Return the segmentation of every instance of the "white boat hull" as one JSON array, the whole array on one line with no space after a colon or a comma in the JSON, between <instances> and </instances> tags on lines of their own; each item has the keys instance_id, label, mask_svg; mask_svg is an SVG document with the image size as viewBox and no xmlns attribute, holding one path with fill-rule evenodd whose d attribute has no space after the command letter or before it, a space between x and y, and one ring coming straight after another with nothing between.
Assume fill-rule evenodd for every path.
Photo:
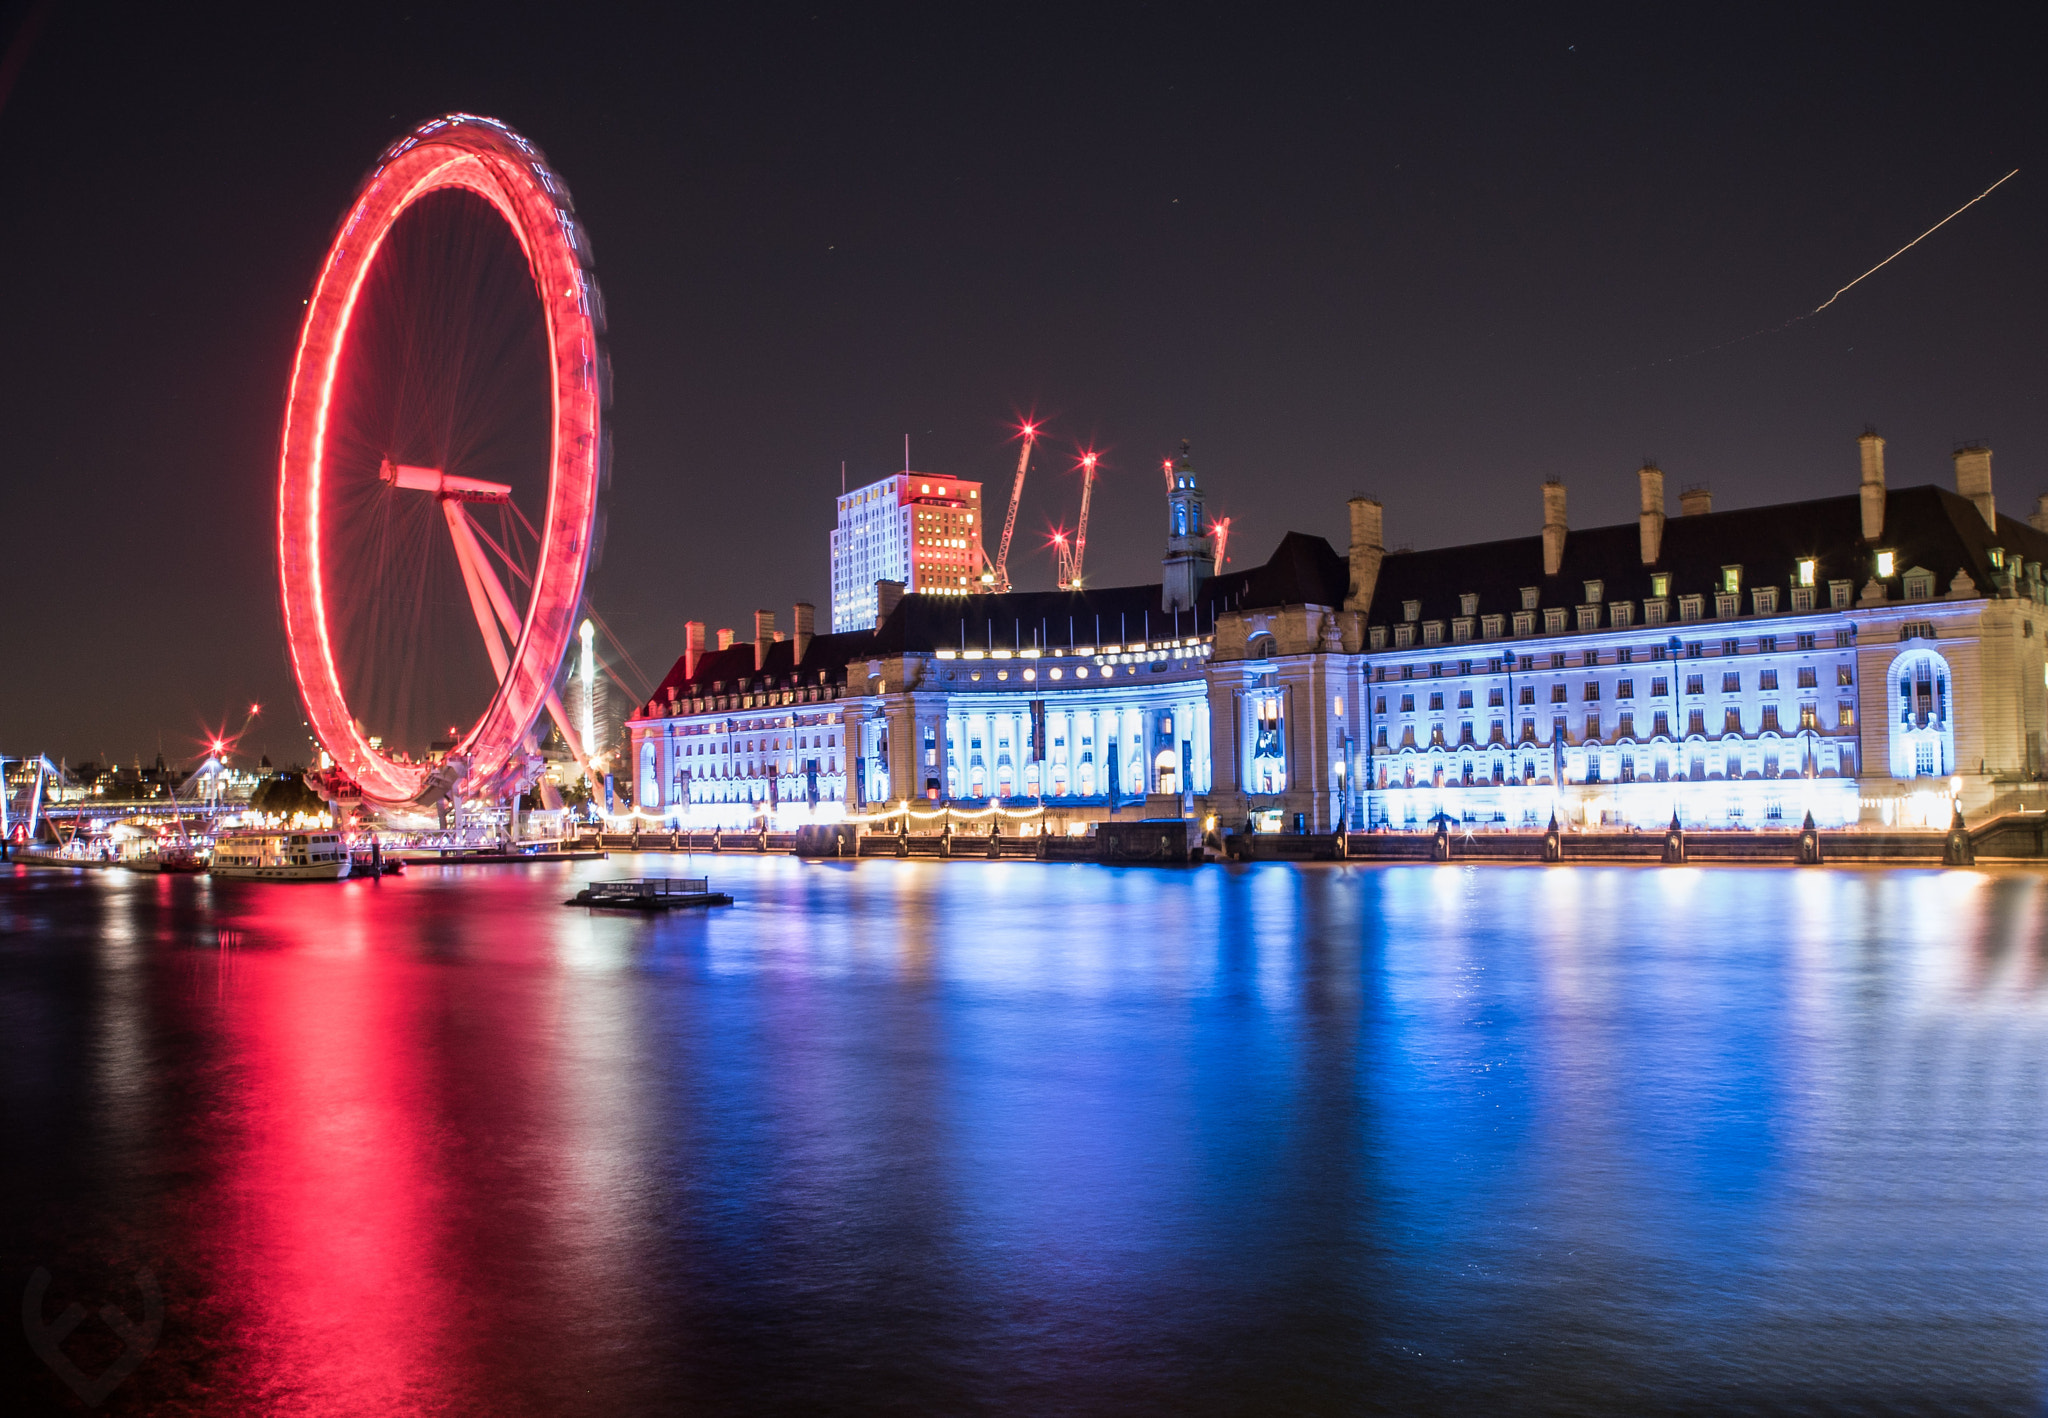
<instances>
[{"instance_id":1,"label":"white boat hull","mask_svg":"<svg viewBox=\"0 0 2048 1418\"><path fill-rule=\"evenodd\" d=\"M215 877L234 879L255 879L289 881L335 881L344 879L350 875L350 862L342 861L308 864L211 866L209 874Z\"/></svg>"}]
</instances>

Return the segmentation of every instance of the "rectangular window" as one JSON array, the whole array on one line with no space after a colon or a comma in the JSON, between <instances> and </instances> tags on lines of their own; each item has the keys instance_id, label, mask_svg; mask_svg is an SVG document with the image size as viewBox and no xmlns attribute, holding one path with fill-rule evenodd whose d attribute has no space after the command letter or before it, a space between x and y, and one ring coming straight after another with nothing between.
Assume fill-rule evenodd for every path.
<instances>
[{"instance_id":1,"label":"rectangular window","mask_svg":"<svg viewBox=\"0 0 2048 1418\"><path fill-rule=\"evenodd\" d=\"M1473 707L1473 694L1471 690L1467 689L1459 691L1458 707L1462 709L1469 709Z\"/></svg>"},{"instance_id":2,"label":"rectangular window","mask_svg":"<svg viewBox=\"0 0 2048 1418\"><path fill-rule=\"evenodd\" d=\"M1776 690L1778 686L1778 674L1775 667L1759 670L1758 683L1759 690Z\"/></svg>"},{"instance_id":3,"label":"rectangular window","mask_svg":"<svg viewBox=\"0 0 2048 1418\"><path fill-rule=\"evenodd\" d=\"M1499 687L1489 689L1489 707L1497 708L1505 706L1505 691Z\"/></svg>"},{"instance_id":4,"label":"rectangular window","mask_svg":"<svg viewBox=\"0 0 2048 1418\"><path fill-rule=\"evenodd\" d=\"M1817 648L1815 633L1798 633L1797 640L1797 648L1802 651L1811 651Z\"/></svg>"},{"instance_id":5,"label":"rectangular window","mask_svg":"<svg viewBox=\"0 0 2048 1418\"><path fill-rule=\"evenodd\" d=\"M1721 692L1726 693L1739 693L1741 689L1741 679L1740 672L1725 672L1722 677Z\"/></svg>"},{"instance_id":6,"label":"rectangular window","mask_svg":"<svg viewBox=\"0 0 2048 1418\"><path fill-rule=\"evenodd\" d=\"M1778 611L1778 587L1753 587L1752 594L1754 610L1757 615L1772 615Z\"/></svg>"},{"instance_id":7,"label":"rectangular window","mask_svg":"<svg viewBox=\"0 0 2048 1418\"><path fill-rule=\"evenodd\" d=\"M1379 715L1384 715L1387 711L1387 699L1383 695L1375 700L1375 713Z\"/></svg>"},{"instance_id":8,"label":"rectangular window","mask_svg":"<svg viewBox=\"0 0 2048 1418\"><path fill-rule=\"evenodd\" d=\"M1685 622L1696 622L1703 618L1704 598L1699 595L1688 595L1680 598L1681 620Z\"/></svg>"},{"instance_id":9,"label":"rectangular window","mask_svg":"<svg viewBox=\"0 0 2048 1418\"><path fill-rule=\"evenodd\" d=\"M1552 653L1550 661L1550 668L1560 670L1567 666L1567 656L1563 653Z\"/></svg>"},{"instance_id":10,"label":"rectangular window","mask_svg":"<svg viewBox=\"0 0 2048 1418\"><path fill-rule=\"evenodd\" d=\"M1852 703L1848 701L1841 701L1838 705L1838 727L1846 729L1855 726L1855 711Z\"/></svg>"},{"instance_id":11,"label":"rectangular window","mask_svg":"<svg viewBox=\"0 0 2048 1418\"><path fill-rule=\"evenodd\" d=\"M1503 633L1504 625L1504 617L1498 614L1484 616L1481 621L1482 635L1486 638L1491 639L1500 638Z\"/></svg>"},{"instance_id":12,"label":"rectangular window","mask_svg":"<svg viewBox=\"0 0 2048 1418\"><path fill-rule=\"evenodd\" d=\"M1763 636L1758 639L1758 653L1775 653L1777 649L1776 636Z\"/></svg>"},{"instance_id":13,"label":"rectangular window","mask_svg":"<svg viewBox=\"0 0 2048 1418\"><path fill-rule=\"evenodd\" d=\"M1429 710L1434 711L1441 711L1444 707L1444 701L1442 692L1432 692L1429 697Z\"/></svg>"},{"instance_id":14,"label":"rectangular window","mask_svg":"<svg viewBox=\"0 0 2048 1418\"><path fill-rule=\"evenodd\" d=\"M1415 697L1411 694L1401 695L1400 704L1401 711L1405 713L1413 713L1415 706Z\"/></svg>"},{"instance_id":15,"label":"rectangular window","mask_svg":"<svg viewBox=\"0 0 2048 1418\"><path fill-rule=\"evenodd\" d=\"M1596 713L1586 715L1585 721L1585 737L1588 742L1599 742L1601 735L1601 722L1600 715Z\"/></svg>"},{"instance_id":16,"label":"rectangular window","mask_svg":"<svg viewBox=\"0 0 2048 1418\"><path fill-rule=\"evenodd\" d=\"M1686 682L1686 693L1693 695L1699 695L1704 693L1704 675L1689 675Z\"/></svg>"},{"instance_id":17,"label":"rectangular window","mask_svg":"<svg viewBox=\"0 0 2048 1418\"><path fill-rule=\"evenodd\" d=\"M1660 626L1667 623L1667 602L1662 599L1654 599L1645 602L1645 624L1653 626Z\"/></svg>"},{"instance_id":18,"label":"rectangular window","mask_svg":"<svg viewBox=\"0 0 2048 1418\"><path fill-rule=\"evenodd\" d=\"M1513 634L1518 637L1534 634L1534 617L1532 612L1523 611L1515 613L1513 617Z\"/></svg>"},{"instance_id":19,"label":"rectangular window","mask_svg":"<svg viewBox=\"0 0 2048 1418\"><path fill-rule=\"evenodd\" d=\"M1654 713L1653 724L1653 735L1669 737L1669 721L1667 711L1659 710Z\"/></svg>"},{"instance_id":20,"label":"rectangular window","mask_svg":"<svg viewBox=\"0 0 2048 1418\"><path fill-rule=\"evenodd\" d=\"M1532 705L1536 702L1534 686L1524 684L1519 690L1519 703L1523 705Z\"/></svg>"},{"instance_id":21,"label":"rectangular window","mask_svg":"<svg viewBox=\"0 0 2048 1418\"><path fill-rule=\"evenodd\" d=\"M1585 605L1577 608L1576 616L1578 631L1587 632L1598 630L1600 622L1600 608L1596 605Z\"/></svg>"},{"instance_id":22,"label":"rectangular window","mask_svg":"<svg viewBox=\"0 0 2048 1418\"><path fill-rule=\"evenodd\" d=\"M1625 678L1617 681L1617 699L1632 699L1634 695L1634 680Z\"/></svg>"},{"instance_id":23,"label":"rectangular window","mask_svg":"<svg viewBox=\"0 0 2048 1418\"><path fill-rule=\"evenodd\" d=\"M1616 627L1626 627L1630 625L1633 619L1631 602L1622 601L1611 603L1609 609L1610 624Z\"/></svg>"},{"instance_id":24,"label":"rectangular window","mask_svg":"<svg viewBox=\"0 0 2048 1418\"><path fill-rule=\"evenodd\" d=\"M1549 634L1565 633L1567 626L1567 612L1563 608L1545 609L1544 613L1545 632Z\"/></svg>"},{"instance_id":25,"label":"rectangular window","mask_svg":"<svg viewBox=\"0 0 2048 1418\"><path fill-rule=\"evenodd\" d=\"M1734 618L1740 614L1740 598L1738 593L1724 592L1715 595L1715 609L1717 618Z\"/></svg>"},{"instance_id":26,"label":"rectangular window","mask_svg":"<svg viewBox=\"0 0 2048 1418\"><path fill-rule=\"evenodd\" d=\"M1725 656L1735 656L1741 653L1741 642L1739 638L1723 638L1721 652Z\"/></svg>"},{"instance_id":27,"label":"rectangular window","mask_svg":"<svg viewBox=\"0 0 2048 1418\"><path fill-rule=\"evenodd\" d=\"M1431 621L1425 623L1423 627L1425 645L1437 645L1442 643L1443 635L1443 624L1439 621Z\"/></svg>"},{"instance_id":28,"label":"rectangular window","mask_svg":"<svg viewBox=\"0 0 2048 1418\"><path fill-rule=\"evenodd\" d=\"M1596 681L1590 681L1583 684L1583 699L1588 702L1601 700L1600 684Z\"/></svg>"},{"instance_id":29,"label":"rectangular window","mask_svg":"<svg viewBox=\"0 0 2048 1418\"><path fill-rule=\"evenodd\" d=\"M1817 687L1817 669L1812 666L1803 666L1798 669L1797 681L1798 687L1804 689Z\"/></svg>"},{"instance_id":30,"label":"rectangular window","mask_svg":"<svg viewBox=\"0 0 2048 1418\"><path fill-rule=\"evenodd\" d=\"M1735 734L1740 734L1742 730L1741 712L1739 708L1731 706L1724 711L1724 733Z\"/></svg>"},{"instance_id":31,"label":"rectangular window","mask_svg":"<svg viewBox=\"0 0 2048 1418\"><path fill-rule=\"evenodd\" d=\"M1631 647L1623 647L1616 651L1616 664L1629 664L1634 662L1635 649Z\"/></svg>"},{"instance_id":32,"label":"rectangular window","mask_svg":"<svg viewBox=\"0 0 2048 1418\"><path fill-rule=\"evenodd\" d=\"M1567 688L1562 682L1551 685L1551 703L1566 703L1568 698Z\"/></svg>"},{"instance_id":33,"label":"rectangular window","mask_svg":"<svg viewBox=\"0 0 2048 1418\"><path fill-rule=\"evenodd\" d=\"M1589 650L1584 652L1581 657L1581 664L1586 667L1596 667L1600 663L1598 650Z\"/></svg>"},{"instance_id":34,"label":"rectangular window","mask_svg":"<svg viewBox=\"0 0 2048 1418\"><path fill-rule=\"evenodd\" d=\"M1833 644L1835 648L1848 648L1854 645L1854 631L1851 627L1834 631Z\"/></svg>"},{"instance_id":35,"label":"rectangular window","mask_svg":"<svg viewBox=\"0 0 2048 1418\"><path fill-rule=\"evenodd\" d=\"M1779 731L1778 707L1774 704L1767 704L1762 707L1760 730Z\"/></svg>"},{"instance_id":36,"label":"rectangular window","mask_svg":"<svg viewBox=\"0 0 2048 1418\"><path fill-rule=\"evenodd\" d=\"M1796 613L1804 613L1814 610L1815 592L1812 586L1801 586L1791 589L1791 608Z\"/></svg>"},{"instance_id":37,"label":"rectangular window","mask_svg":"<svg viewBox=\"0 0 2048 1418\"><path fill-rule=\"evenodd\" d=\"M1849 686L1853 684L1853 668L1848 664L1844 663L1837 666L1837 680L1838 686Z\"/></svg>"},{"instance_id":38,"label":"rectangular window","mask_svg":"<svg viewBox=\"0 0 2048 1418\"><path fill-rule=\"evenodd\" d=\"M1628 738L1633 738L1635 733L1633 713L1629 711L1622 711L1618 717L1619 721L1617 732L1619 737Z\"/></svg>"},{"instance_id":39,"label":"rectangular window","mask_svg":"<svg viewBox=\"0 0 2048 1418\"><path fill-rule=\"evenodd\" d=\"M1668 678L1658 677L1652 680L1651 697L1667 697L1670 692Z\"/></svg>"}]
</instances>

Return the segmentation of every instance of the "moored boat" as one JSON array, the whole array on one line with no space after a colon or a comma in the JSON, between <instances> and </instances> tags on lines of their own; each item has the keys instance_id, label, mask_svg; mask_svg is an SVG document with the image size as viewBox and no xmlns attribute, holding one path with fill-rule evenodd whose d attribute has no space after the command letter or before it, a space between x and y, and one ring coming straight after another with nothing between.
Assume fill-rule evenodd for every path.
<instances>
[{"instance_id":1,"label":"moored boat","mask_svg":"<svg viewBox=\"0 0 2048 1418\"><path fill-rule=\"evenodd\" d=\"M210 874L220 877L299 881L337 881L351 875L350 854L338 831L259 829L227 832L215 838Z\"/></svg>"}]
</instances>

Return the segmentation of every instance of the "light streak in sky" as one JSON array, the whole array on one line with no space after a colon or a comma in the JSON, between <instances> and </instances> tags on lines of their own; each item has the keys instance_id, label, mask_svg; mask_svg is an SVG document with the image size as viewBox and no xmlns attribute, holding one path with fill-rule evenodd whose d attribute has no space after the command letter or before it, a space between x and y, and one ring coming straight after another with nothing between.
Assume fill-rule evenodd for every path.
<instances>
[{"instance_id":1,"label":"light streak in sky","mask_svg":"<svg viewBox=\"0 0 2048 1418\"><path fill-rule=\"evenodd\" d=\"M2019 169L2013 169L1980 193L1877 264L1838 290L1811 313L1817 314L1829 307L1843 294L1917 245L1963 212L1980 202L1999 186L2016 174Z\"/></svg>"},{"instance_id":2,"label":"light streak in sky","mask_svg":"<svg viewBox=\"0 0 2048 1418\"><path fill-rule=\"evenodd\" d=\"M1676 364L1721 351L1763 337L1778 334L1813 318L1828 309L1844 294L1894 261L1973 206L1982 201L2020 170L2013 169L1960 207L1872 267L1839 289L1814 309L1792 317L1778 324L1761 328L1690 352L1647 363L1611 371L1609 375L1592 377L1615 377Z\"/></svg>"}]
</instances>

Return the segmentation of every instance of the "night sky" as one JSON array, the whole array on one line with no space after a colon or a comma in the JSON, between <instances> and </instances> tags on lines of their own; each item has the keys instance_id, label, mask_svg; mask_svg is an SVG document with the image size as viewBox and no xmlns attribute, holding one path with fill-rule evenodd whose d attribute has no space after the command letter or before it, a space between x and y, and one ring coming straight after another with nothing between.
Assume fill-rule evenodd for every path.
<instances>
[{"instance_id":1,"label":"night sky","mask_svg":"<svg viewBox=\"0 0 2048 1418\"><path fill-rule=\"evenodd\" d=\"M1536 531L1545 476L1566 480L1574 526L1631 519L1643 457L1731 506L1851 491L1863 425L1887 436L1892 484L1950 481L1949 449L1966 438L1990 442L2002 509L2024 516L2048 485L2048 410L2043 410L2047 97L2033 36L1979 25L1950 7L1772 12L1391 7L1339 22L1261 6L706 8L268 6L47 6L38 33L21 4L0 8L13 83L0 108L0 266L12 274L0 347L0 472L7 584L0 752L189 758L201 729L268 706L245 746L291 760L307 751L282 646L273 543L276 440L297 319L334 224L382 147L419 120L455 109L500 116L547 150L594 236L616 371L616 472L591 599L650 673L667 668L687 618L744 627L754 607L829 606L827 540L843 459L854 484L913 464L1006 490L1018 413L1050 421L1012 558L1020 587L1051 587L1043 529L1076 513L1068 449L1087 439L1109 460L1090 528L1091 582L1156 580L1165 524L1158 459L1189 438L1212 512L1234 518L1234 563L1254 565L1289 528L1346 543L1344 498L1362 490L1385 500L1388 544L1423 547ZM2015 166L2019 177L1818 317L1779 328Z\"/></svg>"}]
</instances>

